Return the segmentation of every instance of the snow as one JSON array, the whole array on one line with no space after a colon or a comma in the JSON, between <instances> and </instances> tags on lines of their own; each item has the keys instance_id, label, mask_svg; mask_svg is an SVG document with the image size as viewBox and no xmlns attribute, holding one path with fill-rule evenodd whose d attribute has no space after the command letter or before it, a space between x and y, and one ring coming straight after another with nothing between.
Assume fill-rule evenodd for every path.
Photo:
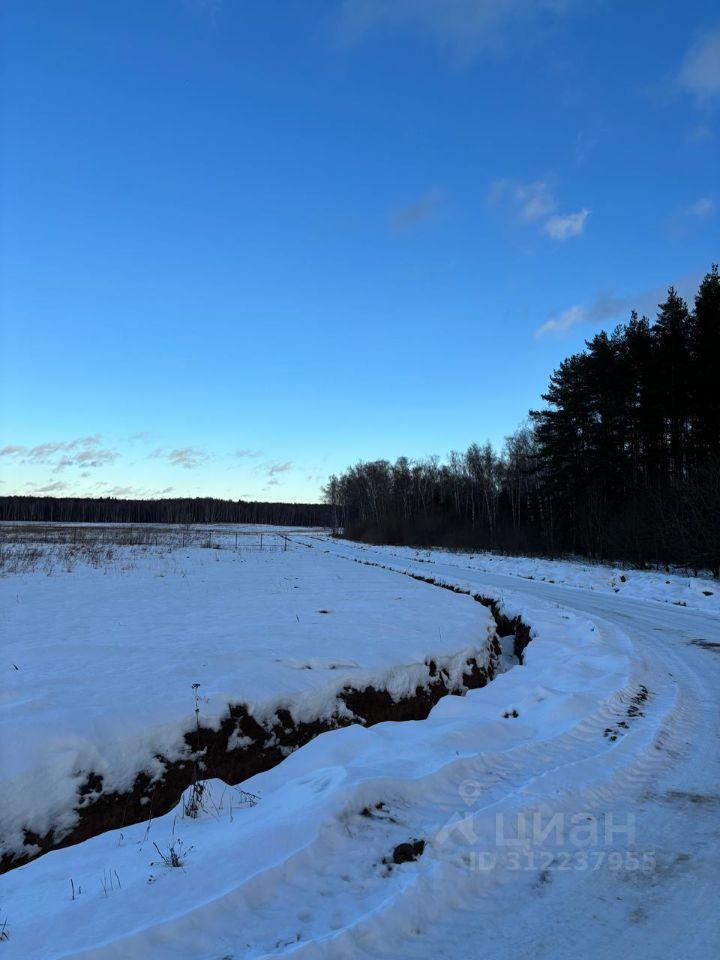
<instances>
[{"instance_id":1,"label":"snow","mask_svg":"<svg viewBox=\"0 0 720 960\"><path fill-rule=\"evenodd\" d=\"M56 565L48 576L43 568L0 579L5 683L0 704L0 737L2 741L0 836L5 849L20 850L23 827L42 835L52 827L68 828L74 824L77 790L91 772L103 776L105 790L129 790L139 770L160 771L156 753L176 760L186 749L182 735L195 726L193 684L198 683L200 723L217 729L230 704L244 703L258 720L271 719L278 707L286 707L297 722L330 717L338 708L336 694L346 685L387 689L396 700L409 695L428 678L427 658L437 658L459 684L468 656L486 663L488 638L495 628L486 609L469 599L458 605L448 593L378 570L368 570L297 544L287 551L160 550L119 547L99 567L78 561L70 572Z\"/></svg>"},{"instance_id":2,"label":"snow","mask_svg":"<svg viewBox=\"0 0 720 960\"><path fill-rule=\"evenodd\" d=\"M366 554L398 568L406 561L411 561L418 573L424 569L416 564L448 565L474 573L496 574L620 595L626 597L690 607L713 614L720 614L720 585L717 580L701 576L690 576L651 570L641 571L631 567L611 566L563 560L508 556L485 553L455 552L436 549L430 550L396 547L367 547L352 543L352 554L361 558ZM337 547L338 541L333 541L333 550Z\"/></svg>"},{"instance_id":3,"label":"snow","mask_svg":"<svg viewBox=\"0 0 720 960\"><path fill-rule=\"evenodd\" d=\"M426 721L349 727L323 734L272 769L241 785L259 799L253 807L217 780L208 786L212 799L197 821L182 816L182 806L164 817L51 853L2 877L0 920L8 916L4 956L29 960L60 957L212 960L290 955L305 958L481 957L496 960L607 958L623 953L641 960L707 960L720 950L720 920L716 904L719 718L716 704L720 670L720 620L712 600L680 577L669 595L657 574L628 577L619 594L598 568L549 567L536 560L531 581L524 561L498 569L495 558L374 548L305 536L308 583L316 569L317 598L336 574L349 576L372 607L411 585L449 601L450 620L482 607L465 597L411 580L406 572L496 598L506 615L521 614L534 633L522 665L510 669L484 688L441 700ZM416 838L427 841L417 861L391 867L393 847ZM158 853L179 840L188 851L180 868L165 867ZM370 597L373 583L393 583ZM378 625L361 624L368 640ZM289 654L304 663L297 647Z\"/></svg>"}]
</instances>

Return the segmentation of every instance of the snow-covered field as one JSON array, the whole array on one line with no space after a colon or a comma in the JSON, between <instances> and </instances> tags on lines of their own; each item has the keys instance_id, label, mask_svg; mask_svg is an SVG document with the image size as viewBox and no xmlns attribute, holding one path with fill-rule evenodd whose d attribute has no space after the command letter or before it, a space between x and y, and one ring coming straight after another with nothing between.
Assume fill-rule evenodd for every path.
<instances>
[{"instance_id":1,"label":"snow-covered field","mask_svg":"<svg viewBox=\"0 0 720 960\"><path fill-rule=\"evenodd\" d=\"M3 630L38 673L38 691L12 689L5 736L43 745L32 729L68 723L82 750L97 749L122 718L130 741L164 716L177 724L192 720L191 683L201 682L207 717L228 696L250 697L255 704L310 704L359 672L394 683L424 667L427 656L449 656L487 639L487 613L473 599L411 579L419 576L496 599L507 616L519 614L534 632L522 666L514 666L483 689L440 700L425 721L348 727L324 733L273 768L241 784L257 801L213 781L198 819L185 817L182 810L48 854L0 878L0 924L7 917L5 956L15 958L134 958L355 957L602 958L708 958L720 955L720 919L716 899L720 801L719 721L720 629L717 583L686 578L535 561L366 547L304 534L290 552L256 561L213 550L167 555L163 577L152 557L127 570L80 570L42 578L35 572L2 580ZM113 697L103 720L103 685L117 691L126 675L130 700L147 718L136 726ZM103 632L83 629L82 604L93 610ZM64 715L87 707L85 726ZM151 649L132 641L140 623ZM65 666L64 648L73 649L74 665ZM118 648L117 660L97 665ZM44 702L60 696L61 710Z\"/></svg>"},{"instance_id":2,"label":"snow-covered field","mask_svg":"<svg viewBox=\"0 0 720 960\"><path fill-rule=\"evenodd\" d=\"M156 755L173 760L187 753L183 735L194 728L197 691L200 724L217 729L231 704L242 703L259 722L270 722L279 708L287 708L296 723L329 718L340 709L335 696L347 685L388 690L396 700L409 695L429 678L427 661L433 657L459 685L468 656L486 663L494 625L488 611L479 604L379 570L367 570L296 543L288 551L240 551L196 548L155 551L121 547L93 566L76 558L69 572L61 564L0 579L6 681L0 706L0 737L4 746L0 785L5 800L0 808L0 836L3 850L23 850L23 828L40 835L73 826L78 790L90 774L103 776L105 791L127 791L140 770L157 771Z\"/></svg>"}]
</instances>

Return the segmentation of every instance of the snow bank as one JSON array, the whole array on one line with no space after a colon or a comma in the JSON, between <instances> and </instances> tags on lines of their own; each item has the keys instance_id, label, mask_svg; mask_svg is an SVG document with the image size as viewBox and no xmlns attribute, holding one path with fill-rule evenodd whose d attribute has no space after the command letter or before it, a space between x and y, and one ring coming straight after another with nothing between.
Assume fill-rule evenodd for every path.
<instances>
[{"instance_id":1,"label":"snow bank","mask_svg":"<svg viewBox=\"0 0 720 960\"><path fill-rule=\"evenodd\" d=\"M460 604L440 591L382 571L371 571L298 545L285 552L242 553L198 549L160 553L118 547L111 563L99 568L84 565L48 576L39 571L0 579L6 682L0 704L2 751L0 829L3 851L31 853L22 840L26 830L41 837L53 829L60 836L76 824L79 792L93 793L100 776L104 794L130 791L140 770L158 777L165 769L158 756L172 762L189 756L185 735L195 727L195 694L202 728L218 729L232 705L240 705L260 723L271 727L278 710L286 709L296 724L328 719L342 707L336 696L348 685L357 690L372 686L399 701L429 681L428 660L434 658L458 687L469 657L486 666L494 625L486 610L469 600ZM237 736L231 746L243 746Z\"/></svg>"}]
</instances>

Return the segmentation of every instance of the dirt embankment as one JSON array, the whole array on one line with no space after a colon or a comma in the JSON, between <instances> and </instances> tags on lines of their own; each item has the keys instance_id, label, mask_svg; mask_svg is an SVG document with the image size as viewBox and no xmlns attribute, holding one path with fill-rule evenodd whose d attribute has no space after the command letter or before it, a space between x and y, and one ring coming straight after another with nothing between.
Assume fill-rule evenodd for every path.
<instances>
[{"instance_id":1,"label":"dirt embankment","mask_svg":"<svg viewBox=\"0 0 720 960\"><path fill-rule=\"evenodd\" d=\"M52 830L41 836L25 830L25 844L36 849L19 856L5 855L0 862L0 872L5 872L51 850L77 843L103 832L151 819L167 812L178 803L182 794L196 779L219 778L230 784L237 784L276 765L290 753L324 732L358 722L368 726L388 720L399 721L425 719L439 699L448 694L461 695L469 689L482 687L493 678L500 653L498 640L492 639L488 668L479 665L475 659L468 659L461 683L453 684L449 676L435 660L427 660L427 683L417 687L413 695L396 701L387 691L370 686L360 689L347 685L337 696L337 708L331 717L308 723L295 723L288 710L278 710L271 722L261 723L242 705L230 706L218 730L200 726L185 733L186 757L180 761L157 756L164 769L162 775L153 779L149 773L139 772L130 791L121 793L105 790L102 775L90 773L78 791L76 808L77 822L71 830L60 834Z\"/></svg>"}]
</instances>

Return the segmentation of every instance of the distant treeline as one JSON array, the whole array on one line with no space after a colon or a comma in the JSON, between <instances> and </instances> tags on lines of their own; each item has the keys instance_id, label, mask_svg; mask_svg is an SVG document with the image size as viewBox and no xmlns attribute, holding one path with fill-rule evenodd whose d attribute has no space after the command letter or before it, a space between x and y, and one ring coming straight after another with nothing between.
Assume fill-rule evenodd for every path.
<instances>
[{"instance_id":1,"label":"distant treeline","mask_svg":"<svg viewBox=\"0 0 720 960\"><path fill-rule=\"evenodd\" d=\"M720 279L715 265L699 287L692 310L671 287L654 323L633 313L629 322L587 340L585 350L564 360L550 378L543 409L530 412L529 424L507 439L502 452L473 444L463 453L452 452L443 463L438 459L361 462L329 480L324 492L336 524L345 526L348 535L369 541L425 545L433 544L548 554L575 553L593 558L682 565L720 570Z\"/></svg>"},{"instance_id":2,"label":"distant treeline","mask_svg":"<svg viewBox=\"0 0 720 960\"><path fill-rule=\"evenodd\" d=\"M236 501L207 498L169 498L153 500L135 500L108 498L68 498L17 496L0 497L0 520L11 521L122 523L250 523L299 526L329 526L331 522L331 508L324 504L277 503Z\"/></svg>"}]
</instances>

